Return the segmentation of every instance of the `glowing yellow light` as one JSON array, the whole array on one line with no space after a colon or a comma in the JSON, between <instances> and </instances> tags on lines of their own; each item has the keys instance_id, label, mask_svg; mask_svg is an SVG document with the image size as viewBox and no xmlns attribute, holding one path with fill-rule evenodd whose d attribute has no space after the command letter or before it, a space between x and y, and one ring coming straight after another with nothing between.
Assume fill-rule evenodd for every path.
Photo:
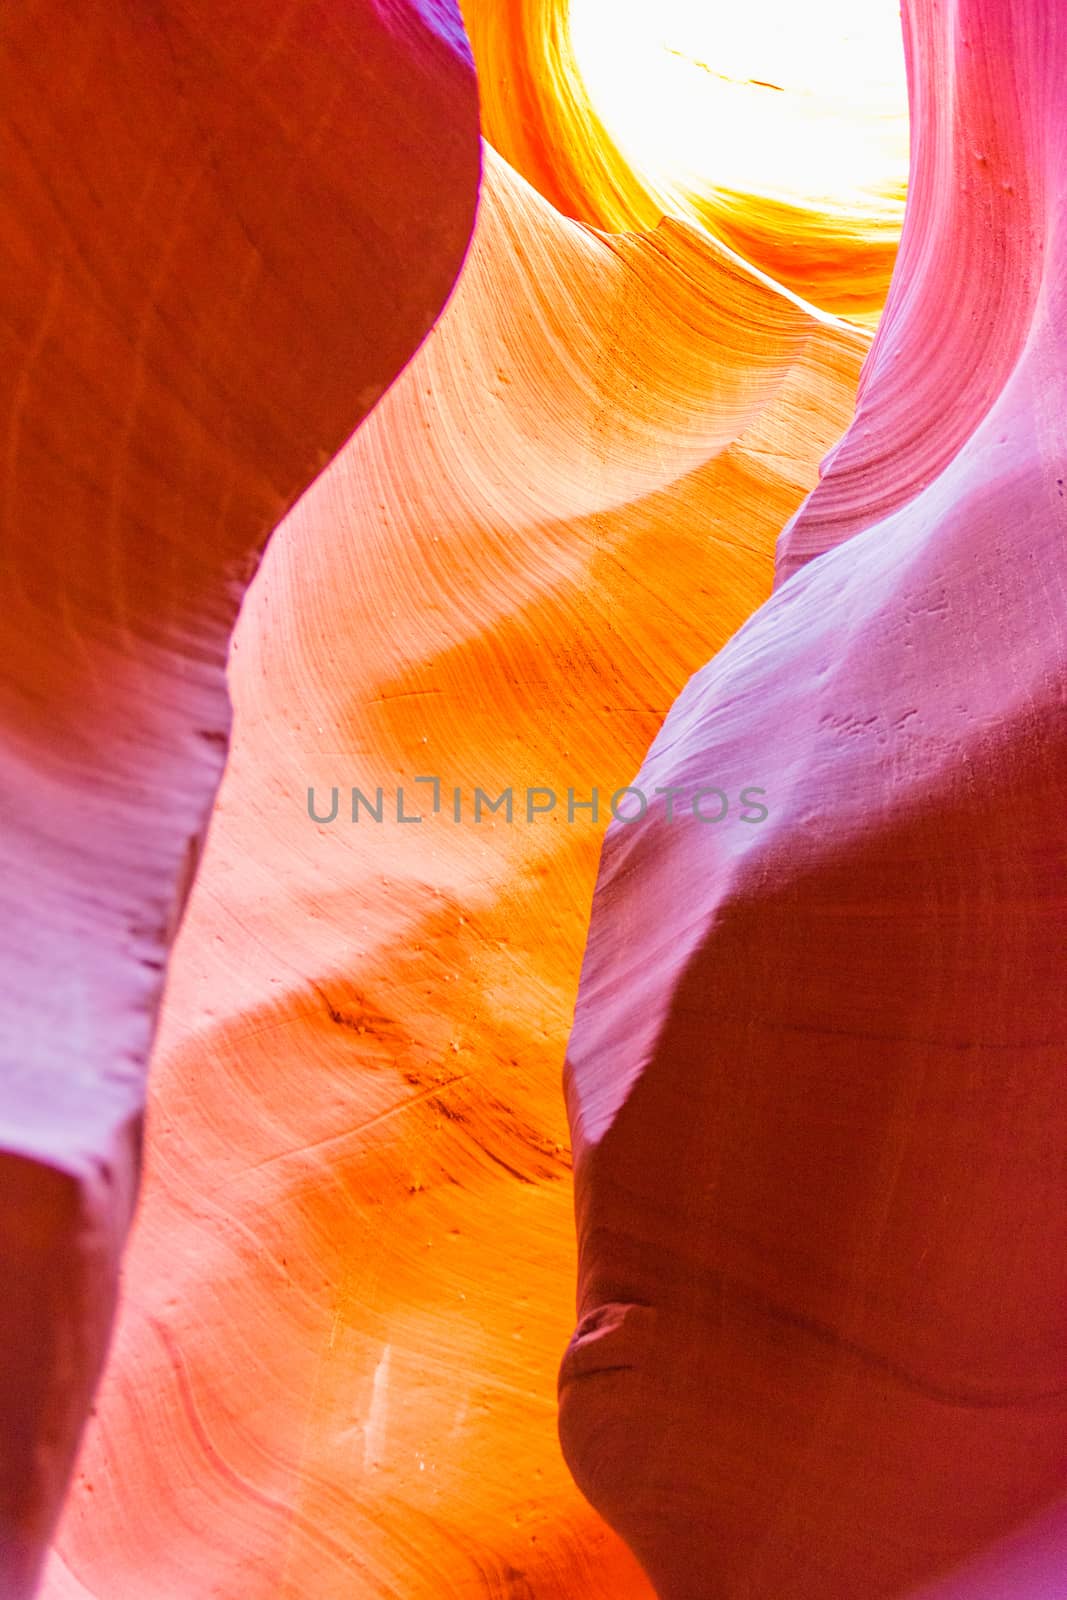
<instances>
[{"instance_id":1,"label":"glowing yellow light","mask_svg":"<svg viewBox=\"0 0 1067 1600\"><path fill-rule=\"evenodd\" d=\"M832 213L892 217L899 214L907 167L907 114L903 54L897 0L693 0L570 0L570 32L576 61L594 107L625 158L665 200L664 209L687 210L686 198L720 188Z\"/></svg>"}]
</instances>

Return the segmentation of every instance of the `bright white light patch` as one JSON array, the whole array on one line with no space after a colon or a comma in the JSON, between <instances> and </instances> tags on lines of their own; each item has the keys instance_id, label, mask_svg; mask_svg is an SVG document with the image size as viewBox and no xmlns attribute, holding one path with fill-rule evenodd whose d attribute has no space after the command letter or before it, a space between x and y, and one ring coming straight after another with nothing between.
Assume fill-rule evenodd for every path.
<instances>
[{"instance_id":1,"label":"bright white light patch","mask_svg":"<svg viewBox=\"0 0 1067 1600\"><path fill-rule=\"evenodd\" d=\"M898 195L907 174L907 109L901 26L895 0L633 0L570 0L570 30L577 64L597 112L628 161L661 188L699 194L714 186L837 212L886 212L886 197Z\"/></svg>"}]
</instances>

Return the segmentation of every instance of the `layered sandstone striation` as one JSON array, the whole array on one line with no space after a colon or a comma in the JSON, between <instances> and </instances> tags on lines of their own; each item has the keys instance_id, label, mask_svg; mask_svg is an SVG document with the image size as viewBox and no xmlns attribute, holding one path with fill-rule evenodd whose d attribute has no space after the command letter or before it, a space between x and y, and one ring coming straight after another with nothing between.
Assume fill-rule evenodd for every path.
<instances>
[{"instance_id":1,"label":"layered sandstone striation","mask_svg":"<svg viewBox=\"0 0 1067 1600\"><path fill-rule=\"evenodd\" d=\"M635 13L661 14L665 24L660 36L651 17L642 24L653 46L697 4L657 7L600 0L463 0L463 10L478 65L485 137L563 214L611 231L654 228L664 213L689 220L777 282L821 307L854 320L875 321L883 305L900 233L906 160L903 98L881 92L871 104L872 84L852 84L841 61L842 43L829 25L820 54L838 70L837 98L827 101L808 89L756 83L731 84L731 105L744 125L722 130L722 146L764 141L772 128L780 139L772 173L789 165L787 104L802 108L813 121L822 118L836 142L861 141L877 168L854 193L830 193L809 181L803 194L779 184L774 194L727 179L729 150L704 141L721 78L713 61L688 60L688 73L703 79L708 97L693 121L694 146L679 165L647 147L665 110L656 62L664 60L664 48L624 55L618 91L631 107L631 138L625 138L587 73L598 57L615 58L619 35L635 28ZM867 0L888 35L896 17L883 0ZM848 32L862 33L872 17L850 17ZM827 24L819 9L808 20L812 36ZM718 22L731 8L712 4L705 13ZM768 34L775 30L776 8L764 6ZM713 25L706 28L712 48L719 30Z\"/></svg>"},{"instance_id":2,"label":"layered sandstone striation","mask_svg":"<svg viewBox=\"0 0 1067 1600\"><path fill-rule=\"evenodd\" d=\"M1058 539L1063 523L1063 27L1032 1L916 0L906 19L916 140L905 243L877 344L857 325L880 306L895 244L894 204L851 218L700 185L682 194L621 150L580 79L561 0L465 0L489 136L478 221L453 297L428 339L468 248L480 170L474 80L457 14L445 0L198 7L64 13L33 3L5 27L4 103L15 185L0 233L12 281L1 768L6 799L2 1228L9 1288L0 1311L0 1595L31 1592L107 1342L119 1254L138 1188L146 1064L182 903L153 1062L142 1195L114 1343L41 1592L50 1600L622 1599L893 1594L1036 1600L1058 1582L1062 1409L1056 1249L1063 1232L1057 921L1062 891ZM558 1084L610 795L630 783L649 797L647 819L608 832L566 1073L579 1214L580 1326L563 1369L562 1434L577 1490L556 1442L556 1364L574 1317L571 1143ZM270 529L336 453L272 538L225 657L241 598ZM515 809L476 812L475 791Z\"/></svg>"},{"instance_id":3,"label":"layered sandstone striation","mask_svg":"<svg viewBox=\"0 0 1067 1600\"><path fill-rule=\"evenodd\" d=\"M573 1313L573 1207L560 1071L606 810L694 666L718 649L770 589L775 535L817 480L817 463L847 423L866 337L789 299L684 223L610 238L564 218L488 149L478 226L457 290L432 335L377 409L273 537L238 624L229 676L235 714L232 755L173 965L153 1079L144 1199L127 1267L125 1309L44 1592L48 1600L223 1595L238 1600L492 1595L644 1598L648 1582L572 1485L556 1440L554 1376ZM474 790L514 791L515 815L472 813ZM351 787L382 798L382 821L351 821ZM525 822L525 791L553 788L556 809ZM566 808L598 787L601 815Z\"/></svg>"},{"instance_id":4,"label":"layered sandstone striation","mask_svg":"<svg viewBox=\"0 0 1067 1600\"><path fill-rule=\"evenodd\" d=\"M896 278L862 381L856 419L780 543L776 592L676 700L633 782L660 796L641 825L612 824L604 845L566 1070L579 1230L579 1323L561 1369L561 1428L566 1455L586 1494L635 1549L662 1600L840 1600L914 1593L954 1600L1037 1600L1063 1591L1067 1398L1063 921L1067 843L1063 538L1067 530L1067 19L1035 0L911 0L905 16L913 117L913 180ZM688 797L705 785L762 787L766 819L702 821Z\"/></svg>"},{"instance_id":5,"label":"layered sandstone striation","mask_svg":"<svg viewBox=\"0 0 1067 1600\"><path fill-rule=\"evenodd\" d=\"M242 595L270 530L377 400L434 322L460 266L472 226L480 165L474 66L450 4L297 3L268 15L255 3L65 6L34 0L5 15L0 40L5 190L0 226L5 390L0 646L0 789L2 793L0 1159L0 1594L7 1600L29 1595L57 1514L108 1337L121 1250L138 1184L146 1069L162 995L166 959L201 847L229 742L226 649Z\"/></svg>"}]
</instances>

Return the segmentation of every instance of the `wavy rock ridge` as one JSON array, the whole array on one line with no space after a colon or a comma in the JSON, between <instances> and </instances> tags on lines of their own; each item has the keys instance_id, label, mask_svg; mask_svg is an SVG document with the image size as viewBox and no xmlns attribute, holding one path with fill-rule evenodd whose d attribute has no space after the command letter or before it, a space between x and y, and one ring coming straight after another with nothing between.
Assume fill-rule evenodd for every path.
<instances>
[{"instance_id":1,"label":"wavy rock ridge","mask_svg":"<svg viewBox=\"0 0 1067 1600\"><path fill-rule=\"evenodd\" d=\"M915 5L907 29L916 146L905 244L878 342L830 313L870 317L889 274L893 222L787 215L759 196L691 195L690 220L659 221L664 193L620 154L577 77L562 6L466 5L490 141L478 225L453 298L429 340L274 537L243 609L230 663L232 752L173 960L154 1060L144 1186L115 1342L42 1591L50 1600L482 1595L637 1599L649 1581L574 1489L554 1440L555 1367L572 1313L571 1157L558 1080L606 810L694 670L733 640L681 697L638 778L768 788L766 825L614 828L606 846L568 1071L581 1229L582 1324L564 1391L563 1435L580 1483L637 1552L662 1595L896 1593L972 1552L1054 1495L1059 1464L1058 1281L1041 1271L1060 1218L1055 1018L1057 586L1062 33L1035 5ZM55 1312L33 1294L8 1298L3 1582L21 1600L41 1558L104 1346L117 1258L137 1180L144 1073L168 950L218 780L230 724L221 664L242 591L269 528L376 401L438 314L467 248L478 172L473 77L451 6L293 7L272 35L236 1L212 15L208 51L189 7L114 37L113 17L87 23L45 95L38 46L58 25L42 3L7 31L6 100L21 131L20 205L1 236L19 288L9 369L16 374L3 773L13 811L48 819L11 833L4 1012L12 1043L4 1201L10 1283L53 1267ZM970 1600L1056 1559L1056 1523L936 1593ZM34 1431L74 1330L83 1340L50 1456ZM472 815L474 790L515 792L516 818ZM383 797L382 822L349 820L354 786ZM974 1307L991 1276L1010 1291L981 1318ZM42 199L40 168L64 172L63 192ZM527 823L526 790L559 797ZM613 1339L627 1375L596 1370ZM636 1444L644 1486L619 1475Z\"/></svg>"},{"instance_id":2,"label":"wavy rock ridge","mask_svg":"<svg viewBox=\"0 0 1067 1600\"><path fill-rule=\"evenodd\" d=\"M777 282L835 314L868 323L876 321L885 300L903 217L903 152L899 172L861 202L860 196L813 198L738 190L713 172L676 171L644 156L641 139L621 143L584 72L574 33L577 19L587 39L596 13L587 0L588 19L572 18L572 0L464 0L463 10L478 65L485 136L561 213L609 231L652 230L665 213L687 219ZM841 105L823 111L842 140L876 129L886 139L885 123L903 122L902 106L892 115L880 104L844 119ZM635 7L604 6L599 28L606 52L614 35L633 27ZM655 124L658 109L636 58L630 98L641 106L645 122ZM690 70L712 83L706 63L690 62ZM810 92L796 97L812 110L816 96ZM853 19L850 31L859 32L870 19ZM750 85L747 93L766 96L766 90ZM838 41L827 37L828 54Z\"/></svg>"},{"instance_id":3,"label":"wavy rock ridge","mask_svg":"<svg viewBox=\"0 0 1067 1600\"><path fill-rule=\"evenodd\" d=\"M566 1455L587 1494L638 1553L662 1600L788 1594L796 1600L911 1594L1032 1600L1061 1591L1067 1558L1063 1495L1067 1402L1063 1252L1067 1221L1062 912L1065 881L1063 567L1067 417L1064 388L1067 23L1039 4L914 0L907 12L915 175L893 291L862 381L856 419L780 544L777 591L677 699L634 781L646 792L759 782L770 814L760 826L706 825L680 800L673 824L659 799L640 828L613 824L605 839L567 1069L580 1235L580 1320L561 1372L561 1419Z\"/></svg>"},{"instance_id":4,"label":"wavy rock ridge","mask_svg":"<svg viewBox=\"0 0 1067 1600\"><path fill-rule=\"evenodd\" d=\"M644 236L606 238L563 218L489 150L479 220L456 295L423 350L273 539L241 618L231 663L235 742L176 957L155 1067L148 1167L124 1315L45 1591L46 1596L218 1593L255 1596L646 1595L644 1578L574 1491L554 1440L555 1369L572 1310L572 1200L559 1071L602 828L565 801L619 788L692 666L719 647L770 587L774 535L814 483L817 461L847 421L865 338L801 308L680 224ZM471 816L475 786L494 796L515 787L517 821ZM383 823L349 821L351 786L384 791ZM556 789L556 814L526 825L520 798L531 784ZM322 817L337 786L339 818L316 828L306 811L309 784ZM437 773L444 788L440 817L414 777ZM401 787L423 824L398 824L394 798ZM453 787L462 789L463 825L450 820Z\"/></svg>"},{"instance_id":5,"label":"wavy rock ridge","mask_svg":"<svg viewBox=\"0 0 1067 1600\"><path fill-rule=\"evenodd\" d=\"M5 1290L0 1315L0 1595L18 1600L33 1589L107 1343L121 1251L139 1176L145 1069L160 1006L165 965L221 776L230 726L225 654L241 597L272 527L365 415L429 329L460 267L473 219L479 167L475 78L456 15L449 8L308 3L291 5L266 28L255 4L63 7L37 0L5 16L0 42L5 198L0 218L6 387L0 652L0 782L4 819L0 880L2 1071L0 1102L0 1236ZM402 117L411 134L403 144L388 130Z\"/></svg>"}]
</instances>

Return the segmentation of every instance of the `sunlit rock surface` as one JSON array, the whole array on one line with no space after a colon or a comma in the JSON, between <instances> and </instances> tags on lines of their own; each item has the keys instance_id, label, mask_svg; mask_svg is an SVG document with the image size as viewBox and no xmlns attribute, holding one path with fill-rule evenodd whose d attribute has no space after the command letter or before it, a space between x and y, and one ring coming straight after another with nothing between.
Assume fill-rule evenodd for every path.
<instances>
[{"instance_id":1,"label":"sunlit rock surface","mask_svg":"<svg viewBox=\"0 0 1067 1600\"><path fill-rule=\"evenodd\" d=\"M106 1341L139 1166L145 1074L170 947L221 775L229 733L225 654L241 596L272 527L365 415L428 331L458 272L473 222L479 165L475 78L456 15L447 5L297 3L269 16L255 3L141 6L25 4L6 11L0 32L4 405L0 637L0 1039L0 1595L17 1600L29 1593L55 1519ZM184 1469L158 1427L150 1445L177 1488ZM155 1263L165 1281L174 1271L169 1248ZM131 1482L126 1515L147 1491ZM136 1592L157 1595L147 1569Z\"/></svg>"},{"instance_id":2,"label":"sunlit rock surface","mask_svg":"<svg viewBox=\"0 0 1067 1600\"><path fill-rule=\"evenodd\" d=\"M565 219L490 151L474 243L450 305L420 354L272 540L239 624L229 676L235 711L233 752L171 975L150 1106L146 1188L127 1270L124 1314L44 1592L50 1600L153 1595L168 1600L528 1595L637 1600L650 1592L634 1561L573 1487L556 1440L556 1366L574 1316L573 1194L560 1074L605 812L693 668L718 649L771 588L774 538L816 480L817 463L847 423L866 337L789 300L682 223L647 236L606 238ZM516 812L472 818L474 788L514 789ZM383 821L351 823L351 786L383 796ZM555 788L556 812L525 822L525 791ZM567 789L586 802L597 785L603 812L567 814ZM438 816L419 775L442 779Z\"/></svg>"},{"instance_id":3,"label":"sunlit rock surface","mask_svg":"<svg viewBox=\"0 0 1067 1600\"><path fill-rule=\"evenodd\" d=\"M556 1366L574 1319L572 1150L559 1082L610 795L625 784L723 787L729 818L620 825L607 843L567 1077L578 1177L581 1333L563 1387L563 1441L578 1481L672 1599L894 1595L921 1583L924 1600L1057 1595L1060 1523L1041 1509L1058 1492L1063 1136L1059 1083L1058 543L1062 516L1062 25L1036 4L923 6L908 15L915 139L908 232L855 421L841 444L891 265L902 194L892 98L847 125L879 158L836 196L790 151L749 193L735 167L685 175L635 142L558 0L465 0L490 145L475 237L448 310L397 382L274 536L242 614L230 662L233 750L171 968L150 1089L144 1185L116 1335L42 1592L50 1600L649 1599L649 1578L574 1485L556 1440ZM241 594L267 532L378 399L438 315L467 248L478 173L474 85L456 12L438 3L323 4L270 13L236 4L83 27L33 4L4 26L16 188L0 234L12 280L4 666L5 904L4 1246L4 1600L23 1600L55 1511L104 1345L117 1257L134 1196L145 1068L168 950L230 735L222 663ZM840 89L838 74L733 83L739 109ZM741 821L740 788L765 789L766 820Z\"/></svg>"},{"instance_id":4,"label":"sunlit rock surface","mask_svg":"<svg viewBox=\"0 0 1067 1600\"><path fill-rule=\"evenodd\" d=\"M634 781L651 799L643 824L612 824L604 846L567 1065L580 1243L578 1327L561 1369L561 1426L566 1455L588 1496L638 1553L663 1600L726 1596L829 1600L921 1593L944 1600L1045 1600L1067 1586L1067 1269L1067 1088L1064 1083L1065 681L1067 18L1034 0L913 0L905 18L912 92L913 182L897 272L851 427L815 493L781 540L776 593L676 700ZM689 798L702 786L763 788L764 819L705 797L696 814Z\"/></svg>"},{"instance_id":5,"label":"sunlit rock surface","mask_svg":"<svg viewBox=\"0 0 1067 1600\"><path fill-rule=\"evenodd\" d=\"M899 17L895 0L822 0L808 9L789 0L761 0L749 6L709 0L464 0L464 12L478 63L485 135L562 213L610 230L654 227L663 213L689 219L779 282L835 313L865 322L875 320L883 305L900 230L907 165L907 115Z\"/></svg>"}]
</instances>

